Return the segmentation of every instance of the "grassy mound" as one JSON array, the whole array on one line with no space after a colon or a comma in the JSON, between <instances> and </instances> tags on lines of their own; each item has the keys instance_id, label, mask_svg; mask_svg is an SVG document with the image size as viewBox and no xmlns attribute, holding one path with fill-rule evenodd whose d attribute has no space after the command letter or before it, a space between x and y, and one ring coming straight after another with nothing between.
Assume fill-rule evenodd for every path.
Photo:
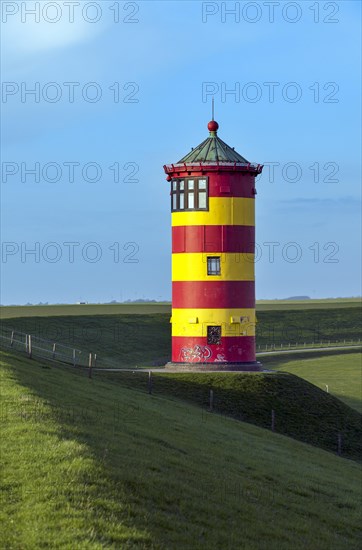
<instances>
[{"instance_id":1,"label":"grassy mound","mask_svg":"<svg viewBox=\"0 0 362 550\"><path fill-rule=\"evenodd\" d=\"M291 357L284 359L280 356L266 363L266 367L294 374L312 383L325 391L328 389L329 393L337 397L351 407L362 413L362 404L361 367L362 357L361 353L344 353L342 354L333 354L333 356L328 356L309 358L306 353L302 359L298 358L291 359Z\"/></svg>"},{"instance_id":2,"label":"grassy mound","mask_svg":"<svg viewBox=\"0 0 362 550\"><path fill-rule=\"evenodd\" d=\"M274 411L275 431L333 452L338 451L338 434L342 435L343 456L358 460L362 458L362 434L361 415L336 398L303 379L288 373L275 373L271 374L259 373L252 374L240 373L153 373L152 378L152 390L154 394L180 399L197 405L205 411L209 409L210 389L213 389L213 408L215 412L240 420L252 423L265 428L271 428L272 409ZM97 375L106 378L116 383L148 391L148 373L108 373L102 372Z\"/></svg>"},{"instance_id":3,"label":"grassy mound","mask_svg":"<svg viewBox=\"0 0 362 550\"><path fill-rule=\"evenodd\" d=\"M121 385L82 376L79 372L56 367L45 368L36 362L3 354L1 363L2 419L2 525L0 547L28 550L36 548L137 549L189 549L300 550L307 548L353 550L359 549L359 465L321 450L257 427L217 415L202 413L200 408L127 389ZM171 379L163 378L163 383L174 383Z\"/></svg>"}]
</instances>

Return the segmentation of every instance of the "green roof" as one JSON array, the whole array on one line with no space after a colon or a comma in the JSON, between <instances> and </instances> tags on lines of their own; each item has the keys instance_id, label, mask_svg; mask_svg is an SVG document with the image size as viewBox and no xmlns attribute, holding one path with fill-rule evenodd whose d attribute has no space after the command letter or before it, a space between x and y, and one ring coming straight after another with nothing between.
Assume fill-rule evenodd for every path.
<instances>
[{"instance_id":1,"label":"green roof","mask_svg":"<svg viewBox=\"0 0 362 550\"><path fill-rule=\"evenodd\" d=\"M247 163L249 162L231 147L218 137L216 131L210 131L210 136L199 145L191 150L188 154L178 161L178 163L218 162L216 161L235 163L233 162L243 163Z\"/></svg>"}]
</instances>

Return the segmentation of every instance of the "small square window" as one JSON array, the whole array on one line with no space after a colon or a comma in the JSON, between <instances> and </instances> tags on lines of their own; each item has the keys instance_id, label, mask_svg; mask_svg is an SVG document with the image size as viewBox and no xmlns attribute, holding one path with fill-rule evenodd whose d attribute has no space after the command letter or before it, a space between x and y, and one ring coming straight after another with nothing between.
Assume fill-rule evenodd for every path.
<instances>
[{"instance_id":1,"label":"small square window","mask_svg":"<svg viewBox=\"0 0 362 550\"><path fill-rule=\"evenodd\" d=\"M221 326L208 326L207 329L207 344L210 345L214 344L215 345L220 345L221 343Z\"/></svg>"},{"instance_id":2,"label":"small square window","mask_svg":"<svg viewBox=\"0 0 362 550\"><path fill-rule=\"evenodd\" d=\"M221 274L220 261L220 257L208 257L207 260L207 274L210 275L219 275Z\"/></svg>"}]
</instances>

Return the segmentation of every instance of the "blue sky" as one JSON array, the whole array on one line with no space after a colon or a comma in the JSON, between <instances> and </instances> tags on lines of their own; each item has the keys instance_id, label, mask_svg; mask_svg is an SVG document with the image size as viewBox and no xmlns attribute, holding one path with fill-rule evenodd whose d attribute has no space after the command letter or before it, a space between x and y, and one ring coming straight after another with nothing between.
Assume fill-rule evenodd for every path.
<instances>
[{"instance_id":1,"label":"blue sky","mask_svg":"<svg viewBox=\"0 0 362 550\"><path fill-rule=\"evenodd\" d=\"M212 95L215 99L215 117L220 125L219 136L249 160L267 164L257 186L257 298L281 298L296 295L324 297L361 295L360 228L360 25L360 2L279 2L271 19L269 2L119 2L119 22L115 22L115 1L77 2L72 23L70 9L60 1L45 9L49 2L40 2L39 21L24 10L34 8L35 2L2 2L2 165L1 200L2 273L1 304L121 300L141 298L171 299L171 252L169 192L162 165L176 161L207 137ZM28 171L37 167L39 181ZM275 163L273 178L269 163ZM36 96L25 92L36 88ZM224 13L236 6L236 13Z\"/></svg>"}]
</instances>

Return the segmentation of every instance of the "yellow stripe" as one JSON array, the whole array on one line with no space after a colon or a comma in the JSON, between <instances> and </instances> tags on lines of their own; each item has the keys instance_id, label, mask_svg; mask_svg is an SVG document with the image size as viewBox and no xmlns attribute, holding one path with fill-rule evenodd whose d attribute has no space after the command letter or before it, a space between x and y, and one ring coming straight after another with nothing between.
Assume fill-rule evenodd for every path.
<instances>
[{"instance_id":1,"label":"yellow stripe","mask_svg":"<svg viewBox=\"0 0 362 550\"><path fill-rule=\"evenodd\" d=\"M209 211L194 211L176 212L172 214L172 226L197 225L240 225L255 226L255 200L248 198L232 197L228 198L222 197L209 197Z\"/></svg>"},{"instance_id":2,"label":"yellow stripe","mask_svg":"<svg viewBox=\"0 0 362 550\"><path fill-rule=\"evenodd\" d=\"M178 309L172 309L172 336L184 336L207 337L207 326L212 325L221 325L222 329L222 336L255 336L255 309L186 309ZM243 321L237 322L241 317ZM197 318L197 323L194 322ZM232 324L231 320L235 321Z\"/></svg>"},{"instance_id":3,"label":"yellow stripe","mask_svg":"<svg viewBox=\"0 0 362 550\"><path fill-rule=\"evenodd\" d=\"M254 254L238 253L174 253L172 256L172 281L215 281L219 280L232 281L255 281L254 270ZM220 257L221 275L207 275L207 257L214 257L216 256Z\"/></svg>"}]
</instances>

